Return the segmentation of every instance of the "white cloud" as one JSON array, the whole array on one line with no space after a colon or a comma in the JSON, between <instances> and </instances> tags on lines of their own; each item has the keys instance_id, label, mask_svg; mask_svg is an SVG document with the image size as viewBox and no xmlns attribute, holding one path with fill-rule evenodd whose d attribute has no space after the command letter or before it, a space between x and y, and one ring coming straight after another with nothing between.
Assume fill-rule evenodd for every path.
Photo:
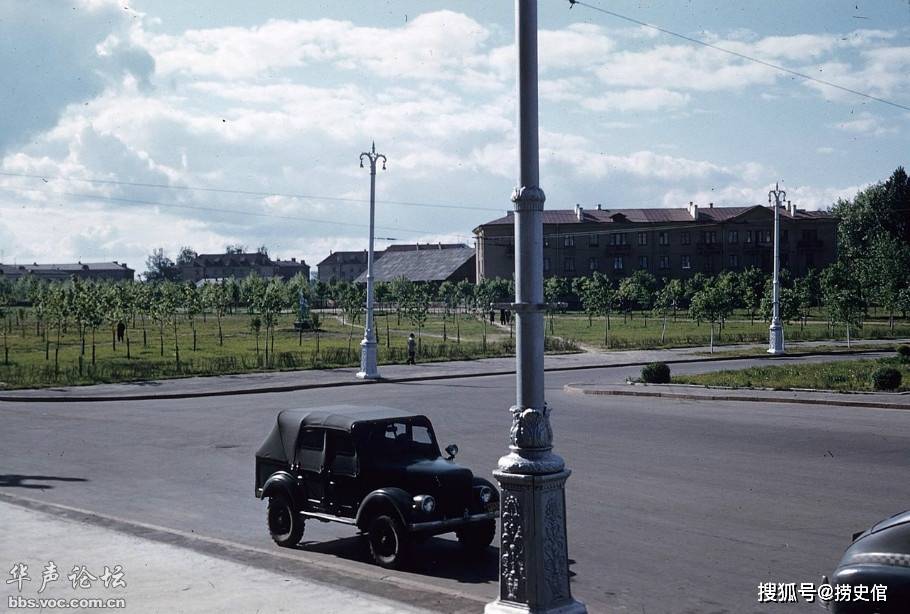
<instances>
[{"instance_id":1,"label":"white cloud","mask_svg":"<svg viewBox=\"0 0 910 614\"><path fill-rule=\"evenodd\" d=\"M892 125L886 125L884 121L878 117L867 112L862 112L854 119L834 124L834 127L842 131L854 134L870 136L880 136L888 134L893 134L898 132L897 126Z\"/></svg>"}]
</instances>

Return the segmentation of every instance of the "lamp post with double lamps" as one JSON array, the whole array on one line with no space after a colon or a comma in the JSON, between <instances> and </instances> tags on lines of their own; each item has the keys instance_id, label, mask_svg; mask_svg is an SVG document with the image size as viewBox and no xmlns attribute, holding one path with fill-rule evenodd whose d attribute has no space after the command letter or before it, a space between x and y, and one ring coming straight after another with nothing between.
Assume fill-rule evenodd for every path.
<instances>
[{"instance_id":1,"label":"lamp post with double lamps","mask_svg":"<svg viewBox=\"0 0 910 614\"><path fill-rule=\"evenodd\" d=\"M368 160L370 167L370 213L367 276L366 314L364 336L361 345L361 365L356 377L362 379L379 379L380 375L377 366L377 345L374 327L373 300L374 227L375 211L375 190L377 162L381 160L383 170L386 170L386 156L376 152L374 141L370 151L361 153L360 158L360 166L364 169L364 159Z\"/></svg>"},{"instance_id":2,"label":"lamp post with double lamps","mask_svg":"<svg viewBox=\"0 0 910 614\"><path fill-rule=\"evenodd\" d=\"M786 198L786 192L780 189L777 183L774 189L769 192L769 202L774 208L773 277L773 306L772 319L769 330L769 346L767 353L774 355L781 355L785 353L783 328L780 317L780 281L779 277L780 265L780 212L781 204Z\"/></svg>"}]
</instances>

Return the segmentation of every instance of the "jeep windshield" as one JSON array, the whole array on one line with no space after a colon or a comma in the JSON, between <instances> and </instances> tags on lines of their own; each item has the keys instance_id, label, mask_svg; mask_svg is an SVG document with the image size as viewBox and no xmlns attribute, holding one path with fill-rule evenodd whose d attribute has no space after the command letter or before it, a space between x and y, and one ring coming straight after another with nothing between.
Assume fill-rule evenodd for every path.
<instances>
[{"instance_id":1,"label":"jeep windshield","mask_svg":"<svg viewBox=\"0 0 910 614\"><path fill-rule=\"evenodd\" d=\"M437 459L440 455L432 428L428 422L395 420L389 422L361 424L358 430L363 429L361 433L362 449L364 456L424 459Z\"/></svg>"}]
</instances>

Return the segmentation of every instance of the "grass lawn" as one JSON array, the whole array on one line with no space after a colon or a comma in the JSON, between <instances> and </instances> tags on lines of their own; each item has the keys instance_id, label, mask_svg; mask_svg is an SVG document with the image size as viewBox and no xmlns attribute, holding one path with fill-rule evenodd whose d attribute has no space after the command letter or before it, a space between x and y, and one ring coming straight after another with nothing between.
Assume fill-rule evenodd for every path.
<instances>
[{"instance_id":1,"label":"grass lawn","mask_svg":"<svg viewBox=\"0 0 910 614\"><path fill-rule=\"evenodd\" d=\"M178 322L176 344L173 326L169 325L162 331L155 322L128 322L129 356L126 342L114 344L111 326L105 325L95 331L94 356L91 331L87 335L84 356L76 325L71 322L62 335L58 347L55 327L49 327L46 341L30 310L24 310L24 319L11 318L7 332L8 364L4 364L3 336L0 334L0 389L9 389L143 380L200 375L228 374L267 370L282 370L352 366L359 364L360 344L363 334L363 322L342 323L340 311L322 313L319 333L309 331L300 335L293 328L294 315L286 314L280 317L274 336L274 350L265 362L265 329L257 336L250 328L250 318L244 311L225 317L222 323L223 345L219 340L217 319L211 315L196 318L195 349L192 324L183 317ZM515 346L507 329L495 328L470 315L461 314L444 319L441 315L431 315L421 335L419 361L457 360L513 355ZM417 330L404 320L399 324L395 315L380 311L375 320L380 364L405 363L407 334ZM548 351L577 351L574 346L552 338L548 344Z\"/></svg>"},{"instance_id":2,"label":"grass lawn","mask_svg":"<svg viewBox=\"0 0 910 614\"><path fill-rule=\"evenodd\" d=\"M636 312L631 318L624 318L622 314L610 316L609 343L605 343L605 318L596 316L590 323L586 315L577 313L555 314L551 333L549 317L547 321L547 332L589 347L604 349L644 349L701 346L710 344L710 325L706 322L697 323L680 313L677 319L668 318L665 339L661 341L662 319ZM715 326L714 345L742 343L768 343L768 324L760 319L751 322L747 314L736 314L732 315L721 331ZM824 320L810 320L804 326L795 322L785 326L786 341L808 341L831 340L845 343L846 333L843 327L829 327ZM868 320L862 329L851 331L852 340L901 338L910 337L910 322L898 320L892 333L886 320Z\"/></svg>"},{"instance_id":3,"label":"grass lawn","mask_svg":"<svg viewBox=\"0 0 910 614\"><path fill-rule=\"evenodd\" d=\"M754 367L738 370L728 370L695 375L676 375L672 377L672 383L679 383L742 388L770 388L780 390L799 388L810 388L843 391L874 391L871 381L873 371L884 366L897 368L902 374L901 391L910 390L910 363L900 363L897 358L884 358L875 360L856 360L814 364L800 364Z\"/></svg>"}]
</instances>

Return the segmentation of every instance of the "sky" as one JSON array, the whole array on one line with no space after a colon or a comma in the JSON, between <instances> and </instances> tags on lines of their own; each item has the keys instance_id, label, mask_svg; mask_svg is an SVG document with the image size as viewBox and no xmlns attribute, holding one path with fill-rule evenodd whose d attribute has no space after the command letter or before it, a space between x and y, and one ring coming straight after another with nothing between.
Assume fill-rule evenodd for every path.
<instances>
[{"instance_id":1,"label":"sky","mask_svg":"<svg viewBox=\"0 0 910 614\"><path fill-rule=\"evenodd\" d=\"M173 258L182 245L209 254L229 245L267 246L272 256L304 258L313 267L332 251L367 247L370 179L358 158L374 141L389 163L376 177L377 248L396 242L472 242L472 229L508 211L516 180L514 3L503 0L324 1L122 0L0 0L0 259L2 263L124 261L141 273L150 251L161 246ZM907 164L910 111L804 79L583 6L560 0L539 0L540 177L549 208L595 207L620 208L763 204L776 181L799 208L824 209ZM587 4L908 107L910 103L910 6L909 0L778 2L585 0Z\"/></svg>"}]
</instances>

